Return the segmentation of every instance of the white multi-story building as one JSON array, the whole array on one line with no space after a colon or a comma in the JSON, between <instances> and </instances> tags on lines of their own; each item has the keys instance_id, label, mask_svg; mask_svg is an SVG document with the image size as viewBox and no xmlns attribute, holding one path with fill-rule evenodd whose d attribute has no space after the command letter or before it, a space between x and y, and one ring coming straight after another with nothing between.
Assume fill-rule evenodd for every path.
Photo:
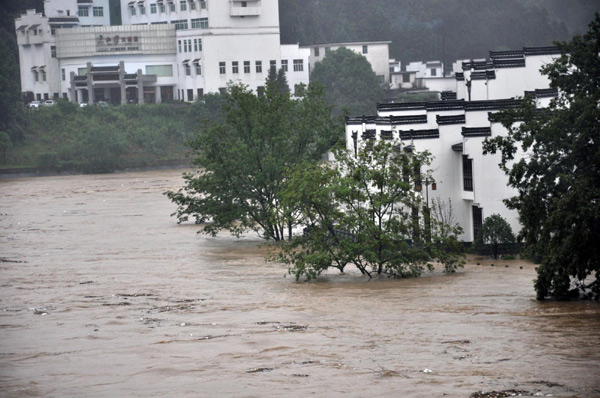
<instances>
[{"instance_id":1,"label":"white multi-story building","mask_svg":"<svg viewBox=\"0 0 600 398\"><path fill-rule=\"evenodd\" d=\"M502 200L517 195L515 191L507 186L508 178L499 167L500 155L483 155L482 144L485 138L506 134L504 127L498 123L492 123L489 117L491 113L518 106L521 100L513 98L527 94L535 96L540 107L547 106L550 99L556 96L557 91L549 88L549 80L538 72L541 66L551 62L561 53L554 47L539 47L507 52L490 52L490 61L473 62L469 61L462 63L463 72L455 73L455 91L445 98L459 98L430 102L400 103L379 104L377 116L348 118L346 122L346 141L348 150L355 151L369 140L386 139L399 140L405 149L411 151L429 151L434 157L430 167L436 185L426 184L421 191L430 206L433 199L452 202L455 220L465 229L461 239L467 242L472 242L486 217L496 213L507 219L514 231L520 231L520 226L516 212L506 208Z\"/></svg>"},{"instance_id":2,"label":"white multi-story building","mask_svg":"<svg viewBox=\"0 0 600 398\"><path fill-rule=\"evenodd\" d=\"M371 65L372 69L379 78L382 84L386 84L390 82L389 56L389 47L390 41L377 41L375 42L359 42L341 43L319 44L303 46L301 48L309 50L309 69L324 58L328 52L344 47L364 56Z\"/></svg>"},{"instance_id":3,"label":"white multi-story building","mask_svg":"<svg viewBox=\"0 0 600 398\"><path fill-rule=\"evenodd\" d=\"M73 101L93 103L102 100L115 103L136 102L160 102L166 100L194 101L205 93L223 91L230 81L242 82L260 94L271 67L284 68L292 91L298 84L308 84L308 52L297 45L280 45L278 0L138 0L134 1L92 0L45 0L45 16L30 10L15 22L21 61L21 80L23 93L31 93L28 100L56 97L68 98ZM122 25L111 26L110 14L114 5L119 6Z\"/></svg>"}]
</instances>

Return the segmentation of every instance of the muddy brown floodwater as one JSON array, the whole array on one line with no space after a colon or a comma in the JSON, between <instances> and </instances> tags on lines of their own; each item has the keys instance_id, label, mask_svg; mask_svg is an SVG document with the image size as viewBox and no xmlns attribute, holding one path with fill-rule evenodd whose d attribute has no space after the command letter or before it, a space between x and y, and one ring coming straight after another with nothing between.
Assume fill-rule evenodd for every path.
<instances>
[{"instance_id":1,"label":"muddy brown floodwater","mask_svg":"<svg viewBox=\"0 0 600 398\"><path fill-rule=\"evenodd\" d=\"M516 261L471 263L453 276L435 272L418 279L369 281L360 275L331 273L317 283L295 283L281 264L265 263L259 240L253 236L238 240L225 234L215 238L196 234L198 225L178 225L170 215L175 208L161 192L181 186L181 170L123 174L32 178L0 181L0 397L467 397L479 391L523 391L522 395L566 397L600 397L600 305L596 302L537 302L533 291L534 265Z\"/></svg>"}]
</instances>

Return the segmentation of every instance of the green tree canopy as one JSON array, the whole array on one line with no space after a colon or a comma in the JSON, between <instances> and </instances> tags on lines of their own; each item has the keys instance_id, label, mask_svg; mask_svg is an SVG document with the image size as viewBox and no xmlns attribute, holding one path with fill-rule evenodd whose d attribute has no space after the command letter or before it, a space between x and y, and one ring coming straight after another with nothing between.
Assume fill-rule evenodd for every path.
<instances>
[{"instance_id":1,"label":"green tree canopy","mask_svg":"<svg viewBox=\"0 0 600 398\"><path fill-rule=\"evenodd\" d=\"M326 88L327 96L330 102L334 104L338 112L346 110L352 115L371 114L376 113L376 106L383 98L383 92L380 81L373 71L370 64L365 57L341 46L336 50L329 52L322 61L315 64L310 76L311 82L322 83Z\"/></svg>"},{"instance_id":2,"label":"green tree canopy","mask_svg":"<svg viewBox=\"0 0 600 398\"><path fill-rule=\"evenodd\" d=\"M516 239L511 227L509 223L502 217L498 214L494 214L485 218L481 229L477 237L476 236L475 246L482 250L487 246L489 246L490 253L494 259L498 258L502 251L502 245L514 243Z\"/></svg>"},{"instance_id":3,"label":"green tree canopy","mask_svg":"<svg viewBox=\"0 0 600 398\"><path fill-rule=\"evenodd\" d=\"M265 96L258 97L245 85L229 84L223 108L225 119L206 128L190 144L196 157L194 163L198 168L197 172L184 174L185 186L176 192L172 191L166 193L169 198L179 206L175 214L180 222L193 218L198 223L210 220L203 228L203 232L213 234L224 228L237 235L249 230L257 231L265 239L280 240L289 235L294 224L294 208L281 205L279 194L285 183L283 173L285 168L301 162L314 162L320 159L331 143L341 135L341 122L331 116L331 108L326 103L323 91L317 86L311 86L300 99L292 99L288 93L280 90L277 81L266 81Z\"/></svg>"},{"instance_id":4,"label":"green tree canopy","mask_svg":"<svg viewBox=\"0 0 600 398\"><path fill-rule=\"evenodd\" d=\"M429 164L430 157L428 153L409 153L397 149L397 145L381 140L360 150L356 156L342 147L335 148L335 165L311 164L301 164L290 171L288 183L282 193L283 205L296 208L300 214L298 219L306 228L304 233L278 245L279 250L273 258L288 264L290 273L296 277L310 279L318 277L325 269L334 268L343 272L347 264L354 264L364 275L380 274L396 277L419 276L425 268L431 269L433 259L438 258L445 266L445 270L451 272L462 264L457 237L461 228L457 225L445 225L436 219L430 220L424 208L423 197L414 190L426 175L419 170Z\"/></svg>"},{"instance_id":5,"label":"green tree canopy","mask_svg":"<svg viewBox=\"0 0 600 398\"><path fill-rule=\"evenodd\" d=\"M533 255L541 261L535 285L538 300L550 296L561 299L580 294L600 298L600 246L597 241L600 233L600 15L596 14L588 32L582 36L576 36L570 42L556 43L564 54L553 63L543 67L542 72L550 78L551 87L559 89L559 97L552 101L548 109L537 110L533 99L526 99L521 109L505 111L494 117L508 129L508 134L488 140L484 145L484 150L493 153L500 150L502 157L502 166L509 177L509 185L518 190L518 195L506 201L508 207L517 210L523 227L521 234ZM527 155L514 161L517 150L525 151Z\"/></svg>"}]
</instances>

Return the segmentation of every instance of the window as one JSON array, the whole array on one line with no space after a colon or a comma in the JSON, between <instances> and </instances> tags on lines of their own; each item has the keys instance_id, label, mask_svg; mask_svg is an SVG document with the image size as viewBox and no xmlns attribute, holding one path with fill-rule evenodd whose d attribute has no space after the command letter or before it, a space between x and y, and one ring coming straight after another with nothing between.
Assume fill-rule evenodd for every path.
<instances>
[{"instance_id":1,"label":"window","mask_svg":"<svg viewBox=\"0 0 600 398\"><path fill-rule=\"evenodd\" d=\"M199 98L203 97L203 90L204 89L200 88L198 89L197 90L197 98Z\"/></svg>"},{"instance_id":2,"label":"window","mask_svg":"<svg viewBox=\"0 0 600 398\"><path fill-rule=\"evenodd\" d=\"M284 72L288 72L288 60L281 60L281 68L282 68Z\"/></svg>"},{"instance_id":3,"label":"window","mask_svg":"<svg viewBox=\"0 0 600 398\"><path fill-rule=\"evenodd\" d=\"M54 36L56 31L56 27L55 26L51 26L50 28L51 32L51 35Z\"/></svg>"},{"instance_id":4,"label":"window","mask_svg":"<svg viewBox=\"0 0 600 398\"><path fill-rule=\"evenodd\" d=\"M196 29L201 28L200 23L200 18L194 18L196 19L191 19L191 27L192 29Z\"/></svg>"},{"instance_id":5,"label":"window","mask_svg":"<svg viewBox=\"0 0 600 398\"><path fill-rule=\"evenodd\" d=\"M187 89L187 93L188 101L193 101L193 89Z\"/></svg>"},{"instance_id":6,"label":"window","mask_svg":"<svg viewBox=\"0 0 600 398\"><path fill-rule=\"evenodd\" d=\"M61 71L61 77L62 81L65 81L66 79L66 72L64 68L62 68Z\"/></svg>"},{"instance_id":7,"label":"window","mask_svg":"<svg viewBox=\"0 0 600 398\"><path fill-rule=\"evenodd\" d=\"M201 74L202 76L202 68L199 62L196 62L195 65L195 71L196 75L200 76Z\"/></svg>"},{"instance_id":8,"label":"window","mask_svg":"<svg viewBox=\"0 0 600 398\"><path fill-rule=\"evenodd\" d=\"M36 98L39 102L41 99L41 94L39 93L36 94Z\"/></svg>"},{"instance_id":9,"label":"window","mask_svg":"<svg viewBox=\"0 0 600 398\"><path fill-rule=\"evenodd\" d=\"M257 89L257 96L259 97L263 97L264 95L264 86L258 86Z\"/></svg>"},{"instance_id":10,"label":"window","mask_svg":"<svg viewBox=\"0 0 600 398\"><path fill-rule=\"evenodd\" d=\"M402 75L403 83L409 83L410 81L410 75L406 73Z\"/></svg>"},{"instance_id":11,"label":"window","mask_svg":"<svg viewBox=\"0 0 600 398\"><path fill-rule=\"evenodd\" d=\"M188 29L188 21L186 20L178 20L170 22L175 26L176 31L177 30Z\"/></svg>"},{"instance_id":12,"label":"window","mask_svg":"<svg viewBox=\"0 0 600 398\"><path fill-rule=\"evenodd\" d=\"M94 17L103 17L104 15L103 11L103 7L93 7L93 13Z\"/></svg>"},{"instance_id":13,"label":"window","mask_svg":"<svg viewBox=\"0 0 600 398\"><path fill-rule=\"evenodd\" d=\"M81 67L83 68L78 68L78 70L77 75L80 76L86 76L87 74L87 67Z\"/></svg>"},{"instance_id":14,"label":"window","mask_svg":"<svg viewBox=\"0 0 600 398\"><path fill-rule=\"evenodd\" d=\"M202 51L202 40L201 38L198 38L194 39L194 51Z\"/></svg>"},{"instance_id":15,"label":"window","mask_svg":"<svg viewBox=\"0 0 600 398\"><path fill-rule=\"evenodd\" d=\"M325 55L326 55L330 52L331 48L329 47L325 47Z\"/></svg>"},{"instance_id":16,"label":"window","mask_svg":"<svg viewBox=\"0 0 600 398\"><path fill-rule=\"evenodd\" d=\"M232 64L232 73L234 74L238 74L239 72L239 68L238 61L233 61Z\"/></svg>"},{"instance_id":17,"label":"window","mask_svg":"<svg viewBox=\"0 0 600 398\"><path fill-rule=\"evenodd\" d=\"M150 13L152 14L156 14L157 12L157 4L154 3L150 5Z\"/></svg>"},{"instance_id":18,"label":"window","mask_svg":"<svg viewBox=\"0 0 600 398\"><path fill-rule=\"evenodd\" d=\"M463 191L473 191L473 176L472 159L468 159L468 155L463 155Z\"/></svg>"},{"instance_id":19,"label":"window","mask_svg":"<svg viewBox=\"0 0 600 398\"><path fill-rule=\"evenodd\" d=\"M146 13L146 9L144 5L143 4L139 6L140 10L140 15L145 15Z\"/></svg>"},{"instance_id":20,"label":"window","mask_svg":"<svg viewBox=\"0 0 600 398\"><path fill-rule=\"evenodd\" d=\"M200 18L200 28L207 29L209 26L208 22L208 18Z\"/></svg>"},{"instance_id":21,"label":"window","mask_svg":"<svg viewBox=\"0 0 600 398\"><path fill-rule=\"evenodd\" d=\"M270 68L273 68L273 66L276 70L276 60L270 60Z\"/></svg>"},{"instance_id":22,"label":"window","mask_svg":"<svg viewBox=\"0 0 600 398\"><path fill-rule=\"evenodd\" d=\"M247 7L247 2L246 1L242 1L241 4L242 7Z\"/></svg>"},{"instance_id":23,"label":"window","mask_svg":"<svg viewBox=\"0 0 600 398\"><path fill-rule=\"evenodd\" d=\"M244 73L250 73L250 61L244 61Z\"/></svg>"},{"instance_id":24,"label":"window","mask_svg":"<svg viewBox=\"0 0 600 398\"><path fill-rule=\"evenodd\" d=\"M219 62L219 73L222 75L226 74L226 63L224 62Z\"/></svg>"},{"instance_id":25,"label":"window","mask_svg":"<svg viewBox=\"0 0 600 398\"><path fill-rule=\"evenodd\" d=\"M89 16L89 8L87 7L79 6L78 9L78 16L81 17L85 17Z\"/></svg>"},{"instance_id":26,"label":"window","mask_svg":"<svg viewBox=\"0 0 600 398\"><path fill-rule=\"evenodd\" d=\"M187 43L187 52L192 52L192 39L190 39L186 41Z\"/></svg>"},{"instance_id":27,"label":"window","mask_svg":"<svg viewBox=\"0 0 600 398\"><path fill-rule=\"evenodd\" d=\"M482 212L482 208L481 208L477 206L472 206L473 226L473 238L476 239L477 235L478 235L482 228L483 221Z\"/></svg>"},{"instance_id":28,"label":"window","mask_svg":"<svg viewBox=\"0 0 600 398\"><path fill-rule=\"evenodd\" d=\"M180 3L180 11L186 11L187 9L187 4L186 0L181 0Z\"/></svg>"},{"instance_id":29,"label":"window","mask_svg":"<svg viewBox=\"0 0 600 398\"><path fill-rule=\"evenodd\" d=\"M201 0L200 3L201 10L202 9L206 9L206 7L207 9L206 2L205 0Z\"/></svg>"},{"instance_id":30,"label":"window","mask_svg":"<svg viewBox=\"0 0 600 398\"><path fill-rule=\"evenodd\" d=\"M437 76L437 70L434 68L432 68L431 71L431 76Z\"/></svg>"},{"instance_id":31,"label":"window","mask_svg":"<svg viewBox=\"0 0 600 398\"><path fill-rule=\"evenodd\" d=\"M187 63L184 64L185 74L187 76L191 76L191 68L189 64Z\"/></svg>"},{"instance_id":32,"label":"window","mask_svg":"<svg viewBox=\"0 0 600 398\"><path fill-rule=\"evenodd\" d=\"M41 79L42 81L46 81L46 73L44 69L41 69L40 73L41 75Z\"/></svg>"},{"instance_id":33,"label":"window","mask_svg":"<svg viewBox=\"0 0 600 398\"><path fill-rule=\"evenodd\" d=\"M173 75L173 66L171 65L147 65L146 68L146 74L149 75L155 75L158 77L172 77Z\"/></svg>"},{"instance_id":34,"label":"window","mask_svg":"<svg viewBox=\"0 0 600 398\"><path fill-rule=\"evenodd\" d=\"M256 73L262 73L262 61L255 61Z\"/></svg>"},{"instance_id":35,"label":"window","mask_svg":"<svg viewBox=\"0 0 600 398\"><path fill-rule=\"evenodd\" d=\"M56 58L56 46L51 46L51 58Z\"/></svg>"},{"instance_id":36,"label":"window","mask_svg":"<svg viewBox=\"0 0 600 398\"><path fill-rule=\"evenodd\" d=\"M298 72L303 71L303 60L301 59L295 59L294 58L293 63L294 72Z\"/></svg>"},{"instance_id":37,"label":"window","mask_svg":"<svg viewBox=\"0 0 600 398\"><path fill-rule=\"evenodd\" d=\"M34 76L34 81L36 82L40 81L39 80L38 72L36 70L32 70L32 72Z\"/></svg>"},{"instance_id":38,"label":"window","mask_svg":"<svg viewBox=\"0 0 600 398\"><path fill-rule=\"evenodd\" d=\"M175 4L174 3L170 3L169 6L170 12L174 12L176 11L175 6Z\"/></svg>"},{"instance_id":39,"label":"window","mask_svg":"<svg viewBox=\"0 0 600 398\"><path fill-rule=\"evenodd\" d=\"M220 94L224 95L225 94L227 93L227 89L224 87L222 87L218 89Z\"/></svg>"},{"instance_id":40,"label":"window","mask_svg":"<svg viewBox=\"0 0 600 398\"><path fill-rule=\"evenodd\" d=\"M178 52L181 53L182 51L182 41L180 40L178 40Z\"/></svg>"},{"instance_id":41,"label":"window","mask_svg":"<svg viewBox=\"0 0 600 398\"><path fill-rule=\"evenodd\" d=\"M137 15L136 14L136 9L133 7L130 8L131 14L133 16Z\"/></svg>"},{"instance_id":42,"label":"window","mask_svg":"<svg viewBox=\"0 0 600 398\"><path fill-rule=\"evenodd\" d=\"M314 55L315 57L319 57L320 55L320 51L319 47L315 47L314 50Z\"/></svg>"},{"instance_id":43,"label":"window","mask_svg":"<svg viewBox=\"0 0 600 398\"><path fill-rule=\"evenodd\" d=\"M368 52L368 47L367 45L363 45L362 48L362 52L363 54L367 54Z\"/></svg>"},{"instance_id":44,"label":"window","mask_svg":"<svg viewBox=\"0 0 600 398\"><path fill-rule=\"evenodd\" d=\"M159 3L158 5L159 9L160 14L161 13L165 13L165 5L163 3Z\"/></svg>"},{"instance_id":45,"label":"window","mask_svg":"<svg viewBox=\"0 0 600 398\"><path fill-rule=\"evenodd\" d=\"M196 9L196 5L194 1L192 0L191 0L189 6L190 6L190 10L194 10Z\"/></svg>"}]
</instances>

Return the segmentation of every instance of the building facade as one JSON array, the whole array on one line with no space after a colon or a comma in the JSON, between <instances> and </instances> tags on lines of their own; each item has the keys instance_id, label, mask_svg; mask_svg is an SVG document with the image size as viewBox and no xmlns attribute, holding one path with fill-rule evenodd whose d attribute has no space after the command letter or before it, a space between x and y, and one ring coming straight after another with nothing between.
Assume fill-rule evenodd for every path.
<instances>
[{"instance_id":1,"label":"building facade","mask_svg":"<svg viewBox=\"0 0 600 398\"><path fill-rule=\"evenodd\" d=\"M540 66L553 61L560 53L555 47L538 47L512 52L492 52L490 61L474 63L470 61L462 62L463 73L456 73L454 92L446 92L441 101L406 103L388 103L379 105L377 115L368 117L351 117L347 119L345 131L347 148L351 151L356 151L370 140L395 139L407 151L428 151L434 156L430 168L436 185L426 184L421 192L430 207L433 199L452 203L455 219L463 228L462 241L472 242L487 216L498 213L507 220L515 232L521 229L516 211L508 210L502 201L518 193L508 186L508 178L499 167L500 154L483 155L482 144L486 137L503 135L507 133L503 126L490 120L490 114L518 106L521 100L515 98L526 94L534 96L539 107L547 106L550 100L558 95L557 91L549 88L549 80L539 73ZM525 154L517 153L516 160Z\"/></svg>"},{"instance_id":2,"label":"building facade","mask_svg":"<svg viewBox=\"0 0 600 398\"><path fill-rule=\"evenodd\" d=\"M167 100L195 101L206 93L223 91L230 81L246 84L257 93L261 92L271 67L285 69L292 92L298 84L308 84L308 52L297 45L280 45L278 0L185 0L181 1L159 0L116 1L102 0L45 0L45 16L30 10L15 22L20 50L22 90L28 99L60 97L79 102L109 101L113 103L140 102L159 102ZM120 25L116 26L109 16L115 12L115 6L119 8Z\"/></svg>"}]
</instances>

